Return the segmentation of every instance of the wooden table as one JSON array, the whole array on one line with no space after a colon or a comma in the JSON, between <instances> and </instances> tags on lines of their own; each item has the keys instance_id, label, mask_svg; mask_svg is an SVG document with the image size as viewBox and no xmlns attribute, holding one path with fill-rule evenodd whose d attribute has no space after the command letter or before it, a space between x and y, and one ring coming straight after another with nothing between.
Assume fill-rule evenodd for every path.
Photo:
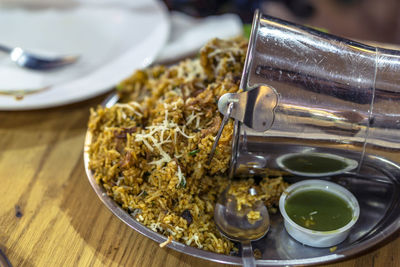
<instances>
[{"instance_id":1,"label":"wooden table","mask_svg":"<svg viewBox=\"0 0 400 267\"><path fill-rule=\"evenodd\" d=\"M168 266L217 266L218 264L181 254L168 248L160 248L158 244L135 232L113 215L101 202L90 186L85 174L82 155L84 137L90 108L100 103L104 96L84 102L57 108L36 111L0 112L0 247L6 254L14 266ZM378 249L367 254L344 262L327 266L335 267L400 266L400 238L397 238Z\"/></svg>"}]
</instances>

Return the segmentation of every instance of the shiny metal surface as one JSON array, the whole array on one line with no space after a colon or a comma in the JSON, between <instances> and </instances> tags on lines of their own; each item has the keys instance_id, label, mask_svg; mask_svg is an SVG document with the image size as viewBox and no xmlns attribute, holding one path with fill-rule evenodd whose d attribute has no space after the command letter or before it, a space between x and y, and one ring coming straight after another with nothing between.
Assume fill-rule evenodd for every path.
<instances>
[{"instance_id":1,"label":"shiny metal surface","mask_svg":"<svg viewBox=\"0 0 400 267\"><path fill-rule=\"evenodd\" d=\"M238 205L236 197L230 194L229 193L229 185L221 194L215 206L214 213L214 221L219 231L227 238L233 241L240 242L241 244L241 252L242 262L244 267L256 267L254 255L251 243L253 241L259 240L267 234L270 226L270 220L267 208L260 200L250 207L248 206L242 207L242 209L238 210L237 205ZM247 216L248 212L259 212L260 218L255 221L250 221ZM249 194L254 195L258 194L254 188L249 188Z\"/></svg>"},{"instance_id":2,"label":"shiny metal surface","mask_svg":"<svg viewBox=\"0 0 400 267\"><path fill-rule=\"evenodd\" d=\"M331 35L264 15L256 11L240 88L250 92L264 86L272 87L277 97L277 106L265 103L269 108L268 113L273 113L273 123L266 132L245 123L236 122L231 169L231 175L246 175L271 169L279 169L269 153L275 146L276 138L285 144L304 145L298 152L317 152L330 153L345 157L351 152L351 159L357 161L360 170L363 165L364 158L369 155L384 157L391 155L390 160L400 164L400 52L373 47ZM258 113L251 113L256 117L266 116ZM281 156L289 152L280 150ZM251 111L253 106L244 108Z\"/></svg>"},{"instance_id":3,"label":"shiny metal surface","mask_svg":"<svg viewBox=\"0 0 400 267\"><path fill-rule=\"evenodd\" d=\"M62 67L73 63L78 60L79 56L71 55L59 57L44 57L29 53L22 49L23 48L17 47L11 48L0 44L0 51L4 52L9 54L11 60L21 67L36 70L49 70Z\"/></svg>"},{"instance_id":4,"label":"shiny metal surface","mask_svg":"<svg viewBox=\"0 0 400 267\"><path fill-rule=\"evenodd\" d=\"M366 155L358 173L349 173L323 178L342 185L354 194L360 205L360 216L349 236L344 242L338 245L335 252L331 252L329 248L319 249L302 245L290 237L285 230L280 214L270 214L271 225L268 234L260 240L253 242L253 249L259 249L262 255L262 259L255 260L258 266L287 266L319 264L338 261L360 254L384 241L400 228L400 166L392 161L378 156ZM84 163L89 182L100 199L108 209L122 221L135 230L147 237L159 243L165 242L167 238L149 229L134 219L110 198L106 194L103 188L97 184L88 165L89 161L88 150L91 140L89 131L86 136L84 150ZM241 265L241 257L217 254L192 247L174 241L167 246L175 250L186 254L216 262ZM296 153L306 149L322 151L324 147L317 149L311 146L289 144L286 138L275 138L275 142L271 142L265 152L269 156L263 159L274 161L282 153ZM349 147L351 151L345 154L347 158L357 158L359 154L359 147ZM295 182L305 178L293 176L288 176L284 178L289 182ZM112 94L103 105L114 104L117 97ZM343 144L329 150L334 153L340 151L342 146L347 146Z\"/></svg>"},{"instance_id":5,"label":"shiny metal surface","mask_svg":"<svg viewBox=\"0 0 400 267\"><path fill-rule=\"evenodd\" d=\"M227 110L229 104L233 105L232 111L229 116L239 121L248 127L257 131L266 131L272 126L274 119L274 111L277 105L278 98L276 92L273 88L263 85L250 90L239 93L227 93L220 98L218 102L218 109L225 117L228 113Z\"/></svg>"},{"instance_id":6,"label":"shiny metal surface","mask_svg":"<svg viewBox=\"0 0 400 267\"><path fill-rule=\"evenodd\" d=\"M237 208L237 201L235 196L228 194L228 189L222 193L217 202L214 211L214 220L219 230L227 237L232 240L240 242L251 240L251 241L260 239L266 234L269 229L270 223L269 213L265 205L260 201L254 204L253 207L244 207L239 211ZM260 212L260 220L252 222L248 221L247 214L251 211Z\"/></svg>"}]
</instances>

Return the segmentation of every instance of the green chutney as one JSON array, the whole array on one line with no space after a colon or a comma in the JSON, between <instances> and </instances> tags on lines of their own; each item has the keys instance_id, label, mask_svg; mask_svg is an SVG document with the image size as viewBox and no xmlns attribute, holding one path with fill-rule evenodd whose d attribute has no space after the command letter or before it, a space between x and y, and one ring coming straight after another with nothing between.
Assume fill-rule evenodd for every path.
<instances>
[{"instance_id":1,"label":"green chutney","mask_svg":"<svg viewBox=\"0 0 400 267\"><path fill-rule=\"evenodd\" d=\"M353 216L353 210L345 200L333 193L317 189L311 189L309 190L304 190L293 194L286 200L285 207L286 212L288 215L294 222L303 227L311 230L322 231L330 231L338 229L350 222Z\"/></svg>"},{"instance_id":2,"label":"green chutney","mask_svg":"<svg viewBox=\"0 0 400 267\"><path fill-rule=\"evenodd\" d=\"M347 163L338 159L326 157L315 155L294 155L296 156L289 157L283 160L283 165L289 169L293 171L303 172L310 173L324 173L333 172L345 169L348 166Z\"/></svg>"}]
</instances>

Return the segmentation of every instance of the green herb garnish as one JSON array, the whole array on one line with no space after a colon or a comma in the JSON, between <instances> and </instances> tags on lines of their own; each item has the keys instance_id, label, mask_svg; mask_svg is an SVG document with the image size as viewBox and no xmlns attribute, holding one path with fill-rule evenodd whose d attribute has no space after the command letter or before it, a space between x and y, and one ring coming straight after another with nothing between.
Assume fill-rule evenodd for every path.
<instances>
[{"instance_id":1,"label":"green herb garnish","mask_svg":"<svg viewBox=\"0 0 400 267\"><path fill-rule=\"evenodd\" d=\"M121 91L124 87L121 83L116 85L116 89L117 91Z\"/></svg>"},{"instance_id":2,"label":"green herb garnish","mask_svg":"<svg viewBox=\"0 0 400 267\"><path fill-rule=\"evenodd\" d=\"M138 196L146 197L148 194L144 189Z\"/></svg>"},{"instance_id":3,"label":"green herb garnish","mask_svg":"<svg viewBox=\"0 0 400 267\"><path fill-rule=\"evenodd\" d=\"M248 39L250 38L251 33L251 29L252 25L250 24L244 24L243 27L243 36Z\"/></svg>"},{"instance_id":4,"label":"green herb garnish","mask_svg":"<svg viewBox=\"0 0 400 267\"><path fill-rule=\"evenodd\" d=\"M143 173L143 177L142 178L147 182L150 175L150 172L147 172L147 171Z\"/></svg>"},{"instance_id":5,"label":"green herb garnish","mask_svg":"<svg viewBox=\"0 0 400 267\"><path fill-rule=\"evenodd\" d=\"M190 151L188 154L192 156L193 156L199 152L201 150L199 149L195 149L197 150Z\"/></svg>"},{"instance_id":6,"label":"green herb garnish","mask_svg":"<svg viewBox=\"0 0 400 267\"><path fill-rule=\"evenodd\" d=\"M186 188L186 181L187 180L183 179L182 180L180 183L180 187L182 188Z\"/></svg>"}]
</instances>

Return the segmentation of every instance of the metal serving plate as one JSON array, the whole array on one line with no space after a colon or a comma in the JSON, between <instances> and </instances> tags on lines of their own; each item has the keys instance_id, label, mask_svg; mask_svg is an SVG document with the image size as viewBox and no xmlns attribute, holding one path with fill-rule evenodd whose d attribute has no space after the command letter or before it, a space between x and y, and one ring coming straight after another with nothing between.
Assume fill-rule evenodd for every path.
<instances>
[{"instance_id":1,"label":"metal serving plate","mask_svg":"<svg viewBox=\"0 0 400 267\"><path fill-rule=\"evenodd\" d=\"M383 158L367 156L359 173L348 173L326 178L342 185L354 194L360 205L360 217L347 239L342 243L338 245L335 251L331 252L330 248L314 248L303 245L293 239L286 233L280 213L271 215L271 225L269 233L262 239L253 243L253 248L258 248L262 254L262 258L256 261L257 265L272 266L312 265L344 260L374 247L385 240L400 228L400 166ZM164 242L167 238L151 230L138 222L109 197L101 186L97 184L91 172L88 167L89 161L88 151L92 136L87 131L84 147L84 162L88 180L101 200L111 211L115 215L130 227L149 238L159 243ZM175 250L189 255L216 262L241 265L241 258L236 256L229 256L205 251L174 241L167 246ZM107 98L103 105L108 107L113 105L119 99L115 94ZM287 177L287 182L294 182L305 178L295 177Z\"/></svg>"}]
</instances>

